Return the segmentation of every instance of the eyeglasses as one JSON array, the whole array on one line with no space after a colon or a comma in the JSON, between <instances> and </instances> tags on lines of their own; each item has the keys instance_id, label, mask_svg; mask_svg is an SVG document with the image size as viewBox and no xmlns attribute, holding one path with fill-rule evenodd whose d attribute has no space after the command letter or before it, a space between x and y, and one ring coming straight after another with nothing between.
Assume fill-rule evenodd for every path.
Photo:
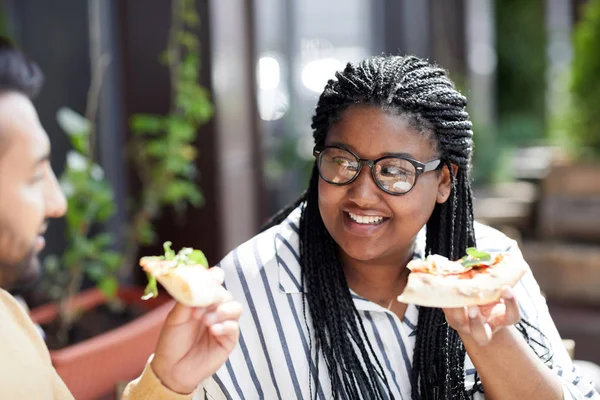
<instances>
[{"instance_id":1,"label":"eyeglasses","mask_svg":"<svg viewBox=\"0 0 600 400\"><path fill-rule=\"evenodd\" d=\"M375 160L362 159L349 150L336 146L315 146L312 153L316 157L319 174L325 182L335 185L346 185L352 183L358 176L364 165L369 167L374 181L381 190L392 195L401 195L409 193L415 185L419 176L423 173L438 169L443 165L440 159L435 159L425 163L399 156L385 156Z\"/></svg>"}]
</instances>

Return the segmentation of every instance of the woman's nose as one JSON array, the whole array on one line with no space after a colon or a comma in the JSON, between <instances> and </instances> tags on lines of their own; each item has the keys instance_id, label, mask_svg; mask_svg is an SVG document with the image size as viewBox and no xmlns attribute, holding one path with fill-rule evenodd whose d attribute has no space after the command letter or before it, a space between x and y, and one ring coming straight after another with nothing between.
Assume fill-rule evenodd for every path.
<instances>
[{"instance_id":1,"label":"woman's nose","mask_svg":"<svg viewBox=\"0 0 600 400\"><path fill-rule=\"evenodd\" d=\"M373 179L371 171L368 165L364 165L359 172L359 176L349 185L348 198L360 207L366 207L379 201L380 199L380 191L381 191Z\"/></svg>"}]
</instances>

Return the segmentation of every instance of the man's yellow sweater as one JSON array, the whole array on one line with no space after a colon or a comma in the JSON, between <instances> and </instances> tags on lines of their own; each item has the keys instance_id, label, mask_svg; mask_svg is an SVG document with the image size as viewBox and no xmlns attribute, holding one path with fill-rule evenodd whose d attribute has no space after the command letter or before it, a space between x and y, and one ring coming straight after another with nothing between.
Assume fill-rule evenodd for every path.
<instances>
[{"instance_id":1,"label":"man's yellow sweater","mask_svg":"<svg viewBox=\"0 0 600 400\"><path fill-rule=\"evenodd\" d=\"M10 294L0 288L0 400L72 400L73 397L52 366L48 350L34 324L22 308ZM130 384L123 399L136 400L163 399L184 400L192 397L174 393L163 386L148 364L140 378Z\"/></svg>"}]
</instances>

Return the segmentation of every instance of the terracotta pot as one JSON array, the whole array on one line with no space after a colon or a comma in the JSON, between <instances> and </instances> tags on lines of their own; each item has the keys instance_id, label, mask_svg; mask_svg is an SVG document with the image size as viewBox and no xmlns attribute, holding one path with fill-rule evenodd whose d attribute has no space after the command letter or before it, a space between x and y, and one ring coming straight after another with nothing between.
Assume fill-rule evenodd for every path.
<instances>
[{"instance_id":1,"label":"terracotta pot","mask_svg":"<svg viewBox=\"0 0 600 400\"><path fill-rule=\"evenodd\" d=\"M77 400L90 400L112 395L118 383L136 378L142 371L149 357L154 351L162 325L174 302L163 290L163 295L147 301L141 300L143 288L121 288L117 296L126 304L138 305L148 310L145 314L133 321L95 337L59 350L50 351L53 365L72 393ZM90 309L106 302L106 297L95 288L80 293L74 297L71 307ZM32 309L31 316L33 321L39 324L46 324L55 319L58 313L55 304L48 304Z\"/></svg>"}]
</instances>

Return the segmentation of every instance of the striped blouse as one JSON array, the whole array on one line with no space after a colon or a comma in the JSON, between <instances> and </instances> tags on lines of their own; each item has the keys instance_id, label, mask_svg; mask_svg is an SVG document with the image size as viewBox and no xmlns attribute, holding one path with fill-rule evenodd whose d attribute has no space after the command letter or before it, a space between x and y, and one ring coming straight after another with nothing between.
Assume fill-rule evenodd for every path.
<instances>
[{"instance_id":1,"label":"striped blouse","mask_svg":"<svg viewBox=\"0 0 600 400\"><path fill-rule=\"evenodd\" d=\"M262 233L235 249L221 261L219 266L225 271L225 286L243 306L245 310L240 319L241 334L239 342L226 363L196 391L195 399L310 399L317 395L318 399L332 399L330 380L323 357L319 357L318 376L319 386L315 381L317 368L309 355L310 341L308 337L302 303L302 291L299 260L299 242L298 229L301 210L297 209L280 224ZM375 352L385 371L394 399L407 400L411 398L410 374L419 311L417 306L409 305L402 321L386 308L351 293ZM515 294L519 300L522 315L544 332L550 342L554 355L555 371L562 379L565 399L600 399L590 382L578 374L565 350L534 277L530 270L515 288ZM520 252L515 242L494 229L476 223L477 247L483 250ZM475 378L475 368L467 355L465 363L465 383L467 389L472 389ZM423 257L424 231L418 236L415 257ZM474 399L485 399L484 394L476 393ZM312 324L307 311L308 324Z\"/></svg>"}]
</instances>

